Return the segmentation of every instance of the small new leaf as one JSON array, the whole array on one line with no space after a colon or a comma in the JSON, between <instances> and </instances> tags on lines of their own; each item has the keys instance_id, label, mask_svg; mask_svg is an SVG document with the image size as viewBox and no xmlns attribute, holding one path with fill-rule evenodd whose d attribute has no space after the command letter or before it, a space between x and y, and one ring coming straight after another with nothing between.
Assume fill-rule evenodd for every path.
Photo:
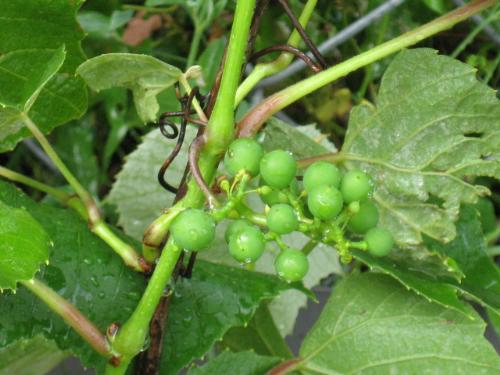
<instances>
[{"instance_id":1,"label":"small new leaf","mask_svg":"<svg viewBox=\"0 0 500 375\"><path fill-rule=\"evenodd\" d=\"M361 168L373 177L376 187L374 198L379 208L381 225L391 230L400 246L404 247L422 244L422 233L434 239L446 242L452 240L456 234L454 223L458 216L460 203L474 203L479 196L487 194L489 190L464 178L482 176L500 177L500 103L494 91L475 79L475 69L450 57L437 55L436 51L428 49L416 49L402 52L395 58L384 75L375 107L363 104L353 109L341 155L349 169Z\"/></svg>"},{"instance_id":2,"label":"small new leaf","mask_svg":"<svg viewBox=\"0 0 500 375\"><path fill-rule=\"evenodd\" d=\"M163 91L177 82L182 75L182 71L175 67L150 56L137 54L119 53L111 53L102 55L88 60L78 67L77 72L86 82L92 89L98 91L115 87L122 87L132 90L136 109L143 123L156 122L159 106L157 96Z\"/></svg>"},{"instance_id":3,"label":"small new leaf","mask_svg":"<svg viewBox=\"0 0 500 375\"><path fill-rule=\"evenodd\" d=\"M11 207L0 201L0 289L16 289L16 285L18 281L29 280L39 271L40 265L48 261L49 251L49 237L41 225L24 209Z\"/></svg>"}]
</instances>

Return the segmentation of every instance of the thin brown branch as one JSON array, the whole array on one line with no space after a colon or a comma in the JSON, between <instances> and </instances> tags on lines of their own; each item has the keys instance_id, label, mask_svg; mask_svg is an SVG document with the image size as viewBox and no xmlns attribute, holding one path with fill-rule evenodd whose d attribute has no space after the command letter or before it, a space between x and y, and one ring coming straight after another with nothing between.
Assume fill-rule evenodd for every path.
<instances>
[{"instance_id":1,"label":"thin brown branch","mask_svg":"<svg viewBox=\"0 0 500 375\"><path fill-rule=\"evenodd\" d=\"M315 45L309 37L302 26L297 18L293 13L287 0L278 0L287 15L290 19L293 25L304 41L307 46L322 68L325 69L328 67L326 61Z\"/></svg>"},{"instance_id":2,"label":"thin brown branch","mask_svg":"<svg viewBox=\"0 0 500 375\"><path fill-rule=\"evenodd\" d=\"M274 46L268 47L258 51L251 56L250 60L254 61L267 54L275 52L286 52L292 54L303 61L312 71L316 73L322 70L322 67L317 65L308 55L301 51L299 49L289 45L278 45Z\"/></svg>"}]
</instances>

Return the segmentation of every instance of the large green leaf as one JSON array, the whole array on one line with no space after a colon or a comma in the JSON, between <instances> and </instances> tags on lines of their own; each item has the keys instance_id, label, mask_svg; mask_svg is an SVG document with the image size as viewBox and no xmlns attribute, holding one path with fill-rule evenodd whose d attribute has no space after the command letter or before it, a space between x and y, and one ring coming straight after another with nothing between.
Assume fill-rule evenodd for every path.
<instances>
[{"instance_id":1,"label":"large green leaf","mask_svg":"<svg viewBox=\"0 0 500 375\"><path fill-rule=\"evenodd\" d=\"M90 232L87 225L77 214L70 211L34 202L10 184L0 181L0 201L17 208L24 207L44 228L53 244L50 256L50 264L42 269L38 277L77 307L103 331L113 322L125 322L137 303L145 284L144 278L128 269L123 263L104 242ZM91 367L100 367L106 361L99 355L56 315L30 292L26 289L19 287L16 294L7 292L0 296L0 348L22 339L28 339L40 334L56 342L61 350L70 351L80 357L85 365Z\"/></svg>"},{"instance_id":2,"label":"large green leaf","mask_svg":"<svg viewBox=\"0 0 500 375\"><path fill-rule=\"evenodd\" d=\"M0 349L0 375L38 375L47 373L69 355L59 350L54 342L47 340L42 336L36 336L31 339L22 339Z\"/></svg>"},{"instance_id":3,"label":"large green leaf","mask_svg":"<svg viewBox=\"0 0 500 375\"><path fill-rule=\"evenodd\" d=\"M360 168L368 172L373 178L376 186L374 196L379 208L381 224L391 230L401 247L422 244L422 234L441 241L450 241L457 235L453 222L457 219L461 202L474 203L480 195L489 193L485 186L475 185L465 176L487 176L500 177L500 103L493 90L476 80L474 68L429 49L416 49L401 52L390 65L383 78L375 107L364 103L352 110L349 126L340 157L349 169Z\"/></svg>"},{"instance_id":4,"label":"large green leaf","mask_svg":"<svg viewBox=\"0 0 500 375\"><path fill-rule=\"evenodd\" d=\"M432 249L454 259L463 272L466 277L460 282L450 281L451 285L497 313L500 314L500 270L493 262L486 252L487 245L483 235L478 211L472 206L463 206L461 210L460 219L457 224L457 237L451 242L447 244L442 244L436 241L428 240L427 245Z\"/></svg>"},{"instance_id":5,"label":"large green leaf","mask_svg":"<svg viewBox=\"0 0 500 375\"><path fill-rule=\"evenodd\" d=\"M0 290L7 288L15 289L18 281L29 280L39 271L41 264L48 261L49 249L49 237L41 225L24 209L11 207L0 201Z\"/></svg>"},{"instance_id":6,"label":"large green leaf","mask_svg":"<svg viewBox=\"0 0 500 375\"><path fill-rule=\"evenodd\" d=\"M298 368L305 374L448 374L465 375L496 374L500 373L500 359L493 348L483 336L485 323L470 309L476 320L471 320L462 314L431 303L409 291L387 276L368 273L349 277L336 286L320 317L305 339L300 351L301 361Z\"/></svg>"},{"instance_id":7,"label":"large green leaf","mask_svg":"<svg viewBox=\"0 0 500 375\"><path fill-rule=\"evenodd\" d=\"M182 279L175 284L174 296L170 305L164 345L164 354L162 358L162 374L177 374L179 370L195 359L203 356L212 346L217 341L222 340L223 335L232 327L244 325L249 322L262 300L270 299L282 292L294 287L304 291L300 285L287 283L274 276L249 271L224 265L210 263L201 260L196 263L192 279Z\"/></svg>"},{"instance_id":8,"label":"large green leaf","mask_svg":"<svg viewBox=\"0 0 500 375\"><path fill-rule=\"evenodd\" d=\"M204 365L200 367L196 367L189 371L189 375L213 375L218 374L259 375L263 375L269 370L278 362L278 358L270 357L260 356L250 351L235 353L226 351L221 354Z\"/></svg>"},{"instance_id":9,"label":"large green leaf","mask_svg":"<svg viewBox=\"0 0 500 375\"><path fill-rule=\"evenodd\" d=\"M160 107L157 98L160 93L171 86L178 81L182 74L182 71L151 56L137 54L119 53L111 53L98 56L88 60L77 68L77 72L86 82L92 89L98 91L115 87L123 87L132 90L135 104L139 116L144 123L152 122L156 122L158 112Z\"/></svg>"},{"instance_id":10,"label":"large green leaf","mask_svg":"<svg viewBox=\"0 0 500 375\"><path fill-rule=\"evenodd\" d=\"M56 50L44 50L40 49L20 50L2 55L0 59L0 83L2 90L0 93L0 104L3 106L8 106L16 108L22 111L28 112L40 92L46 84L57 72L61 67L64 61L66 53L63 46Z\"/></svg>"},{"instance_id":11,"label":"large green leaf","mask_svg":"<svg viewBox=\"0 0 500 375\"><path fill-rule=\"evenodd\" d=\"M79 42L85 37L75 18L76 13L84 0L10 0L2 3L2 10L0 20L0 55L18 50L35 49L58 49L62 44L66 46L68 53L62 72L73 72L76 68L85 58ZM37 62L31 59L31 63Z\"/></svg>"},{"instance_id":12,"label":"large green leaf","mask_svg":"<svg viewBox=\"0 0 500 375\"><path fill-rule=\"evenodd\" d=\"M12 0L3 5L0 20L0 152L8 151L14 148L19 141L32 135L25 127L23 119L27 114L44 133L48 133L55 127L81 116L87 108L87 91L82 80L73 76L74 69L84 58L79 42L84 37L74 17L80 1L50 0Z\"/></svg>"}]
</instances>

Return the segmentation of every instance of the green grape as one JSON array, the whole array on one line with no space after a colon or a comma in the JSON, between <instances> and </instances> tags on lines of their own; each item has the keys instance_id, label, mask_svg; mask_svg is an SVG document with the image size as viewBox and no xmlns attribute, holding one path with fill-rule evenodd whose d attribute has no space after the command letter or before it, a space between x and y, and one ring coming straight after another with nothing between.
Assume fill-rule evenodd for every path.
<instances>
[{"instance_id":1,"label":"green grape","mask_svg":"<svg viewBox=\"0 0 500 375\"><path fill-rule=\"evenodd\" d=\"M265 239L260 229L251 225L247 225L230 237L229 244L229 250L234 259L243 263L252 263L259 259L265 248Z\"/></svg>"},{"instance_id":2,"label":"green grape","mask_svg":"<svg viewBox=\"0 0 500 375\"><path fill-rule=\"evenodd\" d=\"M225 239L226 243L229 243L230 239L236 234L240 232L247 227L252 225L249 221L242 219L238 219L240 220L235 220L230 223L227 228L225 232Z\"/></svg>"},{"instance_id":3,"label":"green grape","mask_svg":"<svg viewBox=\"0 0 500 375\"><path fill-rule=\"evenodd\" d=\"M275 268L278 275L285 280L289 282L293 282L302 280L307 273L309 268L309 263L306 255L298 250L290 249L286 249L280 253L277 257L275 261Z\"/></svg>"},{"instance_id":4,"label":"green grape","mask_svg":"<svg viewBox=\"0 0 500 375\"><path fill-rule=\"evenodd\" d=\"M294 209L290 205L286 204L277 204L272 206L267 215L267 224L269 229L273 232L280 234L285 234L290 233L294 231L298 228L298 221L297 216Z\"/></svg>"},{"instance_id":5,"label":"green grape","mask_svg":"<svg viewBox=\"0 0 500 375\"><path fill-rule=\"evenodd\" d=\"M368 250L372 255L379 257L386 256L391 252L394 242L392 235L388 230L381 228L371 228L366 234L364 238L367 244Z\"/></svg>"},{"instance_id":6,"label":"green grape","mask_svg":"<svg viewBox=\"0 0 500 375\"><path fill-rule=\"evenodd\" d=\"M354 201L363 201L367 199L372 190L372 184L369 177L363 172L358 170L353 170L347 172L342 179L341 186L341 191L345 202L350 203Z\"/></svg>"},{"instance_id":7,"label":"green grape","mask_svg":"<svg viewBox=\"0 0 500 375\"><path fill-rule=\"evenodd\" d=\"M252 138L241 138L231 142L224 159L224 165L226 169L231 176L235 176L239 171L244 170L251 175L254 176L258 175L260 163L264 153L260 144Z\"/></svg>"},{"instance_id":8,"label":"green grape","mask_svg":"<svg viewBox=\"0 0 500 375\"><path fill-rule=\"evenodd\" d=\"M327 185L336 187L340 186L341 176L339 169L334 165L330 163L323 161L319 161L310 165L306 170L303 177L303 186L305 191L309 192L315 187L323 185Z\"/></svg>"},{"instance_id":9,"label":"green grape","mask_svg":"<svg viewBox=\"0 0 500 375\"><path fill-rule=\"evenodd\" d=\"M295 177L297 166L296 162L291 153L281 150L275 150L265 154L260 163L260 170L261 176L267 185L276 189L283 189L289 186Z\"/></svg>"},{"instance_id":10,"label":"green grape","mask_svg":"<svg viewBox=\"0 0 500 375\"><path fill-rule=\"evenodd\" d=\"M323 220L330 220L336 217L341 211L343 207L343 200L342 195L338 189L331 186L323 185L312 189L308 195L307 203L309 210L315 218Z\"/></svg>"},{"instance_id":11,"label":"green grape","mask_svg":"<svg viewBox=\"0 0 500 375\"><path fill-rule=\"evenodd\" d=\"M281 190L271 189L271 191L266 194L261 194L261 198L263 202L269 206L272 206L276 204L283 203L288 203L289 201L286 192ZM296 179L294 178L291 183L289 187L289 191L294 195L298 195L298 184Z\"/></svg>"},{"instance_id":12,"label":"green grape","mask_svg":"<svg viewBox=\"0 0 500 375\"><path fill-rule=\"evenodd\" d=\"M373 203L369 201L365 201L360 203L358 212L352 215L350 219L348 227L351 231L355 233L362 234L366 233L369 229L374 228L377 224L379 219L379 215L377 207Z\"/></svg>"},{"instance_id":13,"label":"green grape","mask_svg":"<svg viewBox=\"0 0 500 375\"><path fill-rule=\"evenodd\" d=\"M187 209L179 214L174 220L171 225L170 231L173 238L177 245L182 248L191 251L197 251L202 250L209 246L214 239L216 224L212 216L204 211L197 209Z\"/></svg>"}]
</instances>

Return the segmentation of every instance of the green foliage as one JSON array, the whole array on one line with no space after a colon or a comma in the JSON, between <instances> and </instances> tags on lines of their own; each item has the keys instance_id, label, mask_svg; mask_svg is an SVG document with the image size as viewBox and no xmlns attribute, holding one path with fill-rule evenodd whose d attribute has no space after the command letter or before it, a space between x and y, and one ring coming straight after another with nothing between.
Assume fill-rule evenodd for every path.
<instances>
[{"instance_id":1,"label":"green foliage","mask_svg":"<svg viewBox=\"0 0 500 375\"><path fill-rule=\"evenodd\" d=\"M16 285L18 281L25 281L31 279L39 270L41 264L48 261L49 249L49 240L47 234L39 223L24 208L14 208L7 205L0 201L0 290L5 289L16 289Z\"/></svg>"},{"instance_id":2,"label":"green foliage","mask_svg":"<svg viewBox=\"0 0 500 375\"><path fill-rule=\"evenodd\" d=\"M77 72L93 90L99 91L116 87L123 87L132 90L134 96L135 106L141 120L145 123L152 122L156 122L157 115L159 110L159 105L157 97L160 93L177 82L182 75L182 71L175 67L153 57L145 55L122 53L111 53L102 55L88 60L78 67Z\"/></svg>"},{"instance_id":3,"label":"green foliage","mask_svg":"<svg viewBox=\"0 0 500 375\"><path fill-rule=\"evenodd\" d=\"M378 374L391 372L400 373L414 373L471 374L496 374L500 369L500 359L483 336L485 325L477 314L469 306L468 310L475 320L471 320L464 315L431 303L407 290L396 282L386 276L373 274L366 274L349 277L336 286L318 321L305 339L300 351L301 361L298 366L303 374L329 373L344 374L355 373Z\"/></svg>"},{"instance_id":4,"label":"green foliage","mask_svg":"<svg viewBox=\"0 0 500 375\"><path fill-rule=\"evenodd\" d=\"M55 366L68 356L68 354L59 350L53 341L46 340L43 336L36 336L31 339L22 339L0 349L0 375L35 375L44 374L48 372Z\"/></svg>"},{"instance_id":5,"label":"green foliage","mask_svg":"<svg viewBox=\"0 0 500 375\"><path fill-rule=\"evenodd\" d=\"M261 375L265 373L278 363L278 359L273 357L267 357L261 356L249 351L245 352L233 353L226 351L217 357L201 367L195 368L189 371L189 375L202 375L225 374L252 375Z\"/></svg>"},{"instance_id":6,"label":"green foliage","mask_svg":"<svg viewBox=\"0 0 500 375\"><path fill-rule=\"evenodd\" d=\"M465 276L461 282L453 281L452 285L461 292L464 293L480 303L487 306L500 315L500 270L487 254L486 249L487 245L482 232L479 215L475 208L470 206L463 206L461 212L460 218L457 224L457 237L451 242L447 244L442 244L436 241L429 239L427 242L430 249L450 257L455 260Z\"/></svg>"},{"instance_id":7,"label":"green foliage","mask_svg":"<svg viewBox=\"0 0 500 375\"><path fill-rule=\"evenodd\" d=\"M165 350L162 360L162 375L177 374L180 369L188 364L193 360L204 355L216 341L221 340L224 334L233 326L240 326L248 323L261 302L273 298L283 291L293 288L304 291L303 287L299 284L289 284L272 276L202 261L198 261L196 265L191 279L182 279L175 285L174 296L171 302L169 318L167 324L164 345Z\"/></svg>"},{"instance_id":8,"label":"green foliage","mask_svg":"<svg viewBox=\"0 0 500 375\"><path fill-rule=\"evenodd\" d=\"M42 132L48 133L55 127L80 117L87 108L87 93L82 81L71 74L84 57L79 44L83 35L74 18L79 2L36 0L21 1L15 0L4 5L0 22L0 84L2 88L0 95L0 152L10 151L21 140L31 135L25 127L23 116L28 115L37 125ZM50 24L46 19L54 20Z\"/></svg>"},{"instance_id":9,"label":"green foliage","mask_svg":"<svg viewBox=\"0 0 500 375\"><path fill-rule=\"evenodd\" d=\"M83 1L79 0L70 1L64 0L11 0L2 5L2 16L0 20L0 54L21 50L40 49L56 49L63 45L67 48L67 56L62 71L72 73L85 58L80 43L84 35L75 19L75 15ZM36 63L32 59L30 63Z\"/></svg>"},{"instance_id":10,"label":"green foliage","mask_svg":"<svg viewBox=\"0 0 500 375\"><path fill-rule=\"evenodd\" d=\"M137 303L145 284L143 277L128 270L119 257L115 255L107 245L89 231L87 224L77 214L70 211L34 202L11 185L0 180L0 201L20 210L22 206L29 214L40 223L52 242L49 265L43 268L38 277L65 298L70 301L103 331L113 322L124 322ZM37 335L42 335L48 339L55 341L59 349L78 355L86 366L97 367L104 365L105 359L98 354L44 304L26 289L20 287L16 293L4 293L0 298L0 348L22 339L28 339Z\"/></svg>"},{"instance_id":11,"label":"green foliage","mask_svg":"<svg viewBox=\"0 0 500 375\"><path fill-rule=\"evenodd\" d=\"M498 127L500 115L500 104L493 90L476 80L474 69L462 63L428 49L417 49L402 52L396 57L387 70L381 84L376 107L364 104L353 109L342 153L349 169L362 169L372 176L377 187L373 197L379 208L381 225L392 231L399 246L414 246L422 243L422 234L441 241L450 241L457 235L453 222L458 216L460 203L476 201L478 197L489 192L485 187L465 181L463 177L480 175L500 177L500 167L497 160L500 142Z\"/></svg>"}]
</instances>

